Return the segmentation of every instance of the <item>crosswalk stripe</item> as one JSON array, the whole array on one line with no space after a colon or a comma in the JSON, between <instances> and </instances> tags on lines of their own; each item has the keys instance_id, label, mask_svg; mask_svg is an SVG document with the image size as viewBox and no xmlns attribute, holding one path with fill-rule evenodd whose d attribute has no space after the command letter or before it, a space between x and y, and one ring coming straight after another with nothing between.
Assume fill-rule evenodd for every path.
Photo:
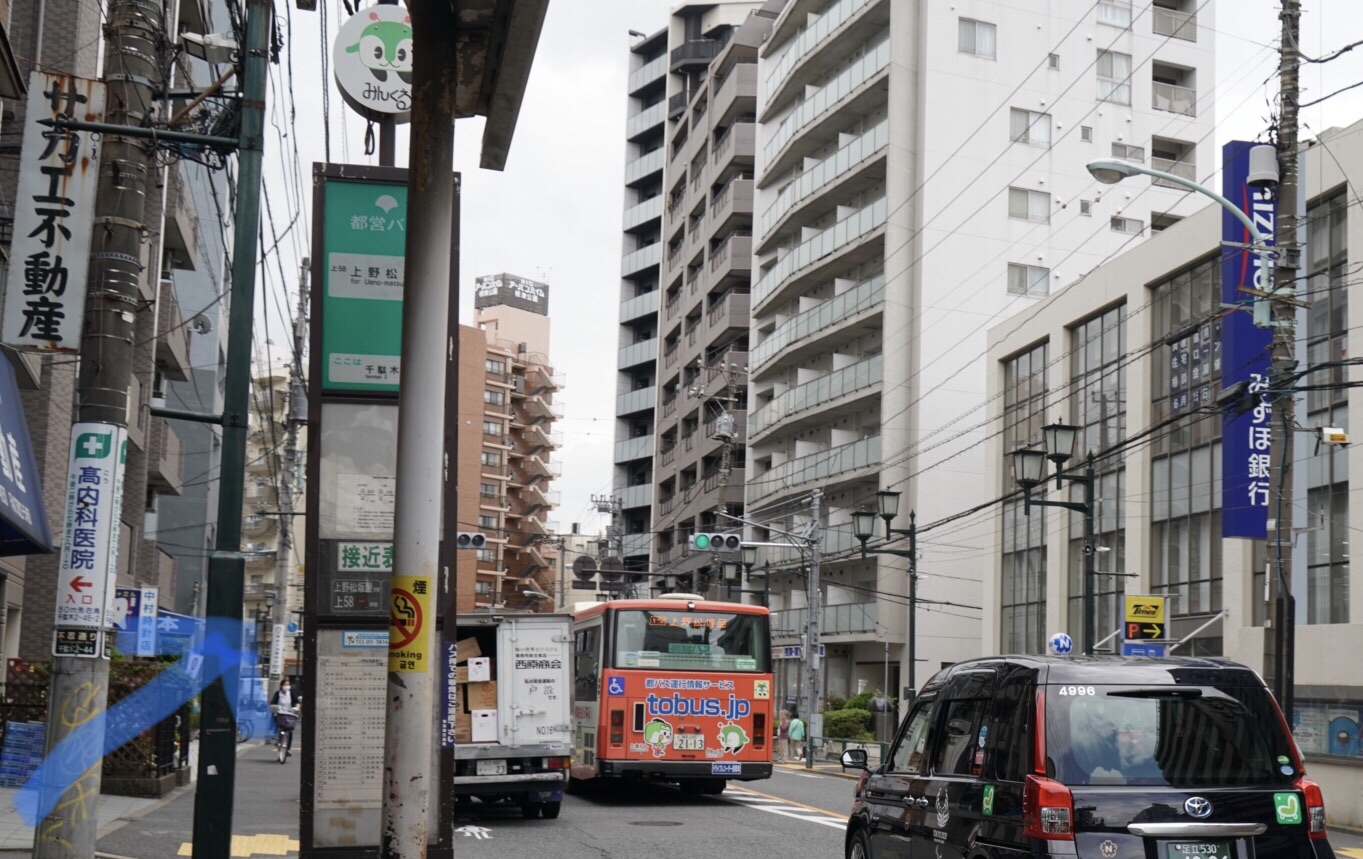
<instances>
[{"instance_id":1,"label":"crosswalk stripe","mask_svg":"<svg viewBox=\"0 0 1363 859\"><path fill-rule=\"evenodd\" d=\"M778 798L731 789L724 794L724 799L734 804L741 804L767 812L798 820L815 823L839 830L845 829L845 819L828 816L819 810L801 806L797 803L793 804Z\"/></svg>"}]
</instances>

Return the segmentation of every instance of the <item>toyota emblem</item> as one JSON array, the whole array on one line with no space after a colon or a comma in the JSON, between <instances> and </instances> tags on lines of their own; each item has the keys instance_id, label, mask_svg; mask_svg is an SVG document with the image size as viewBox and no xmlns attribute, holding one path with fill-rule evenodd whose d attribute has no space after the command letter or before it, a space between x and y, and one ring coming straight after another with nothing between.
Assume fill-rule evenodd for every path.
<instances>
[{"instance_id":1,"label":"toyota emblem","mask_svg":"<svg viewBox=\"0 0 1363 859\"><path fill-rule=\"evenodd\" d=\"M1186 800L1184 804L1185 811L1192 817L1202 819L1208 817L1212 811L1212 806L1210 801L1200 796L1195 796Z\"/></svg>"}]
</instances>

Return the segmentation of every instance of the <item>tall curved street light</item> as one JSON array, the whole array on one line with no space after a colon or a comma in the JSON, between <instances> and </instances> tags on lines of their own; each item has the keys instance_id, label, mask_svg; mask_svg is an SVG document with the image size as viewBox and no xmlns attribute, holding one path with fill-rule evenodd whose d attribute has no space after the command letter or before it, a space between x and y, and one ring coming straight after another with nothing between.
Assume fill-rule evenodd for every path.
<instances>
[{"instance_id":1,"label":"tall curved street light","mask_svg":"<svg viewBox=\"0 0 1363 859\"><path fill-rule=\"evenodd\" d=\"M1250 217L1230 200L1209 188L1194 181L1168 172L1156 170L1118 159L1096 159L1085 166L1097 182L1111 185L1136 175L1144 175L1163 180L1200 193L1212 199L1236 217L1248 230L1253 240L1253 250L1262 254L1268 250L1267 240Z\"/></svg>"}]
</instances>

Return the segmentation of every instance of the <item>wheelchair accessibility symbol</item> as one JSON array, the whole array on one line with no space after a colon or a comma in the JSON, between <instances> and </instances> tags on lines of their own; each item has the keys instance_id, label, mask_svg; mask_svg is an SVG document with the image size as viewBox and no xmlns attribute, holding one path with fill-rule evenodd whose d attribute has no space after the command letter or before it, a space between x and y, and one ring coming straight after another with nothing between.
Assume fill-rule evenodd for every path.
<instances>
[{"instance_id":1,"label":"wheelchair accessibility symbol","mask_svg":"<svg viewBox=\"0 0 1363 859\"><path fill-rule=\"evenodd\" d=\"M610 677L608 684L608 694L612 696L619 696L625 694L625 685L622 677Z\"/></svg>"}]
</instances>

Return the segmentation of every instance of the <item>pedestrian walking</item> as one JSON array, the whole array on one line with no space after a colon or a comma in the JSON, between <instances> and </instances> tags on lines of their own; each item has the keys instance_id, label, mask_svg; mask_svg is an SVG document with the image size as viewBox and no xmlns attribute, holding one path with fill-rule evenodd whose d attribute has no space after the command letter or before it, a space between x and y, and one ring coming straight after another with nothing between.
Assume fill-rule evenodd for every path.
<instances>
[{"instance_id":1,"label":"pedestrian walking","mask_svg":"<svg viewBox=\"0 0 1363 859\"><path fill-rule=\"evenodd\" d=\"M806 733L805 724L796 711L792 710L788 733L788 744L790 752L798 759L805 758L804 744Z\"/></svg>"},{"instance_id":2,"label":"pedestrian walking","mask_svg":"<svg viewBox=\"0 0 1363 859\"><path fill-rule=\"evenodd\" d=\"M779 722L776 728L776 735L775 750L777 763L783 761L790 756L789 737L790 720L788 712L782 710Z\"/></svg>"}]
</instances>

